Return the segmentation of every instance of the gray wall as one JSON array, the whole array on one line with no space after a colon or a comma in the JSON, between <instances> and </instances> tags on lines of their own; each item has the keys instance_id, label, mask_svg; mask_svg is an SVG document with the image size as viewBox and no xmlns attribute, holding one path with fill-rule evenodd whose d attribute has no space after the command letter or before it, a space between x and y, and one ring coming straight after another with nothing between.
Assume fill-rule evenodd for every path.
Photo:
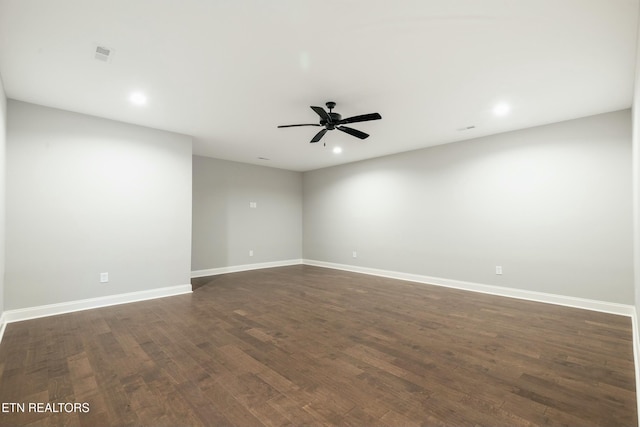
<instances>
[{"instance_id":1,"label":"gray wall","mask_svg":"<svg viewBox=\"0 0 640 427\"><path fill-rule=\"evenodd\" d=\"M7 108L7 101L4 90L2 78L0 75L0 318L4 310L4 292L5 270L5 237L6 231L5 227L6 215L6 191L5 187L6 173L6 130Z\"/></svg>"},{"instance_id":2,"label":"gray wall","mask_svg":"<svg viewBox=\"0 0 640 427\"><path fill-rule=\"evenodd\" d=\"M640 319L640 32L637 39L637 48L635 78L635 84L632 110L633 118L633 152L632 156L633 174L633 207L634 211L633 215L634 225L634 274L635 306L637 319ZM640 331L636 327L635 334L636 345L640 344ZM637 383L640 385L638 375L639 370L636 366ZM638 411L640 414L640 396L637 404L639 404Z\"/></svg>"},{"instance_id":3,"label":"gray wall","mask_svg":"<svg viewBox=\"0 0 640 427\"><path fill-rule=\"evenodd\" d=\"M193 156L193 210L192 271L266 262L301 259L302 251L302 173L233 162L198 156ZM257 208L250 208L250 202L256 202ZM254 256L249 256L249 250L254 250Z\"/></svg>"},{"instance_id":4,"label":"gray wall","mask_svg":"<svg viewBox=\"0 0 640 427\"><path fill-rule=\"evenodd\" d=\"M367 267L626 304L634 304L632 248L631 145L631 113L627 110L430 148L336 167L307 172L303 174L304 214L303 225L304 259ZM494 274L497 264L503 267L503 276ZM352 258L352 251L357 251L358 258Z\"/></svg>"},{"instance_id":5,"label":"gray wall","mask_svg":"<svg viewBox=\"0 0 640 427\"><path fill-rule=\"evenodd\" d=\"M9 100L7 138L7 207L5 309L13 309L186 284L190 282L191 193L191 138L185 136L25 103ZM110 280L108 284L99 283L100 272L109 272Z\"/></svg>"}]
</instances>

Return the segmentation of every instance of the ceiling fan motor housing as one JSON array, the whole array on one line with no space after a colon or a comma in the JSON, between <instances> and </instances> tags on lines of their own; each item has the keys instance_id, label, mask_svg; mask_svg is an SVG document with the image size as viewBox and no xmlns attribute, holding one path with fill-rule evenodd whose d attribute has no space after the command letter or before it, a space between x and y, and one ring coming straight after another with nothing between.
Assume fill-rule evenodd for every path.
<instances>
[{"instance_id":1,"label":"ceiling fan motor housing","mask_svg":"<svg viewBox=\"0 0 640 427\"><path fill-rule=\"evenodd\" d=\"M320 120L320 124L324 126L328 129L331 130L335 129L335 124L339 122L342 118L341 114L330 112L328 114L331 120L328 123L326 120L322 119Z\"/></svg>"}]
</instances>

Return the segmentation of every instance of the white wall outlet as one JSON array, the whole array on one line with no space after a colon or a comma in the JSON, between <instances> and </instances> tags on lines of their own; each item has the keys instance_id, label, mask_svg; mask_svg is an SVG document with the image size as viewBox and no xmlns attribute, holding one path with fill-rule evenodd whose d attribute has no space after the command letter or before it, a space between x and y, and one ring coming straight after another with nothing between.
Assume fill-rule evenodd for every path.
<instances>
[{"instance_id":1,"label":"white wall outlet","mask_svg":"<svg viewBox=\"0 0 640 427\"><path fill-rule=\"evenodd\" d=\"M249 250L249 255L251 258L254 254L254 251L253 250Z\"/></svg>"},{"instance_id":2,"label":"white wall outlet","mask_svg":"<svg viewBox=\"0 0 640 427\"><path fill-rule=\"evenodd\" d=\"M496 266L495 269L495 274L498 275L502 275L503 273L502 266Z\"/></svg>"},{"instance_id":3,"label":"white wall outlet","mask_svg":"<svg viewBox=\"0 0 640 427\"><path fill-rule=\"evenodd\" d=\"M100 273L100 283L107 283L109 281L108 272L102 272L104 273Z\"/></svg>"},{"instance_id":4,"label":"white wall outlet","mask_svg":"<svg viewBox=\"0 0 640 427\"><path fill-rule=\"evenodd\" d=\"M355 258L357 258L357 251L353 251L352 253L352 257Z\"/></svg>"},{"instance_id":5,"label":"white wall outlet","mask_svg":"<svg viewBox=\"0 0 640 427\"><path fill-rule=\"evenodd\" d=\"M257 202L249 202L249 207L252 208L257 208Z\"/></svg>"}]
</instances>

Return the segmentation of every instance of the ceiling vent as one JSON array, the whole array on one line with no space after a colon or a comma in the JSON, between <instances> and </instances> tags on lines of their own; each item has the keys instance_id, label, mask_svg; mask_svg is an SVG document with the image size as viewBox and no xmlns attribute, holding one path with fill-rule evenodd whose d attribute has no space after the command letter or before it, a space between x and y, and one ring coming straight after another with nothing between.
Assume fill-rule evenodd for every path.
<instances>
[{"instance_id":1,"label":"ceiling vent","mask_svg":"<svg viewBox=\"0 0 640 427\"><path fill-rule=\"evenodd\" d=\"M94 59L104 62L110 62L113 56L114 52L114 50L103 45L95 45L94 55Z\"/></svg>"}]
</instances>

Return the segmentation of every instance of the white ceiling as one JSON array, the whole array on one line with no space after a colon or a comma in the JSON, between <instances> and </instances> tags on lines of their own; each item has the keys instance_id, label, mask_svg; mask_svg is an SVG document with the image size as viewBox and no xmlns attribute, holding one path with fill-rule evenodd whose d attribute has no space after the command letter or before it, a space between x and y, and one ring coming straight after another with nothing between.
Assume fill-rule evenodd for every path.
<instances>
[{"instance_id":1,"label":"white ceiling","mask_svg":"<svg viewBox=\"0 0 640 427\"><path fill-rule=\"evenodd\" d=\"M10 98L191 135L194 139L194 153L229 160L302 171L511 130L627 108L632 104L639 0L330 0L320 1L299 0L0 0L0 74ZM308 144L319 128L308 127L277 129L276 125L317 122L318 117L308 106L321 105L333 100L344 117L379 111L383 120L349 125L372 135L363 141L338 131L327 133L320 144ZM93 59L96 43L115 49L109 64ZM135 107L127 100L132 90L141 90L149 97L146 107ZM497 102L509 102L511 113L497 118L491 111ZM337 156L330 149L338 144L344 151ZM470 131L457 130L469 126L477 126Z\"/></svg>"}]
</instances>

